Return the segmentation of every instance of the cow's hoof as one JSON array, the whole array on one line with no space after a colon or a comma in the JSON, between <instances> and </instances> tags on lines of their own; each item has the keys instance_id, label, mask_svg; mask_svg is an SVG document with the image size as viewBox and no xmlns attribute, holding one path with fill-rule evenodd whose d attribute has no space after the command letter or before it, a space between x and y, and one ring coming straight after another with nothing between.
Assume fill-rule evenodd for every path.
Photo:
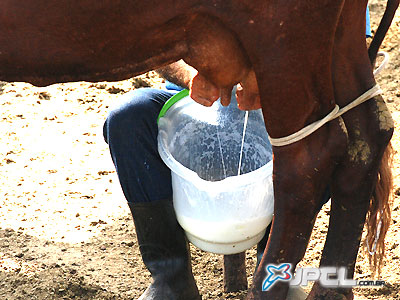
<instances>
[{"instance_id":1,"label":"cow's hoof","mask_svg":"<svg viewBox=\"0 0 400 300\"><path fill-rule=\"evenodd\" d=\"M307 297L308 296L306 292L300 287L290 287L287 295L286 300L305 300Z\"/></svg>"},{"instance_id":2,"label":"cow's hoof","mask_svg":"<svg viewBox=\"0 0 400 300\"><path fill-rule=\"evenodd\" d=\"M333 289L325 288L321 287L318 283L315 283L308 297L307 296L307 300L353 300L353 294L351 289Z\"/></svg>"}]
</instances>

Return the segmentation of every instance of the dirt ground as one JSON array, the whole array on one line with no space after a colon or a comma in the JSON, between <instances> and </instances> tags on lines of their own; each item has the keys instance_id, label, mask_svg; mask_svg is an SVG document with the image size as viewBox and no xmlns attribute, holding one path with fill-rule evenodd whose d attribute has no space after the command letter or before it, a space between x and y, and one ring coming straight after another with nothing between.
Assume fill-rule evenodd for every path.
<instances>
[{"instance_id":1,"label":"dirt ground","mask_svg":"<svg viewBox=\"0 0 400 300\"><path fill-rule=\"evenodd\" d=\"M53 85L45 88L38 88L25 83L0 83L0 179L3 183L0 192L0 299L135 299L143 292L150 282L149 274L141 262L132 220L124 198L105 142L102 137L102 126L108 112L124 93L142 86L162 86L162 80L152 72L139 77L119 82L89 83L83 82ZM380 279L385 280L386 284L383 288L375 289L371 288L357 289L355 299L400 299L400 249L399 245L400 199L400 138L398 129L400 125L400 56L399 52L400 34L400 14L399 11L382 48L389 52L391 59L387 68L377 79L384 91L384 97L392 112L396 127L393 143L395 149L393 221L386 240L387 255ZM222 256L206 253L191 246L194 275L204 299L244 299L246 292L231 294L223 294ZM305 258L301 261L301 266L317 266L326 234L329 209L328 205L319 215ZM371 279L366 255L361 250L357 260L356 279ZM372 22L374 30L383 9L384 0L370 1ZM246 257L248 279L251 283L255 262L255 250L251 248Z\"/></svg>"}]
</instances>

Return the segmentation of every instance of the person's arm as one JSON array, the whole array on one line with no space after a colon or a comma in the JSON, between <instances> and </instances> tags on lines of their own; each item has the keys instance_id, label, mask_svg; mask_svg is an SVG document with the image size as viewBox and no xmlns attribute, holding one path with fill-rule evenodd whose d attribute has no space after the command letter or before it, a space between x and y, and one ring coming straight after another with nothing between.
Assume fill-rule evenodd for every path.
<instances>
[{"instance_id":1,"label":"person's arm","mask_svg":"<svg viewBox=\"0 0 400 300\"><path fill-rule=\"evenodd\" d=\"M194 68L185 63L183 60L179 60L179 61L155 70L161 77L181 87L189 89L190 87L190 83L197 72Z\"/></svg>"}]
</instances>

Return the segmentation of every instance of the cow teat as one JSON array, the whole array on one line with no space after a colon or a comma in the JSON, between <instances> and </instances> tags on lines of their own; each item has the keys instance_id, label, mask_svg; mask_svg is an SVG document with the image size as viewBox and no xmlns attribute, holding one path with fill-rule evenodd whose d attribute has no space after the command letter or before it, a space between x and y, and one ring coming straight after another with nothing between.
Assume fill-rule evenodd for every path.
<instances>
[{"instance_id":1,"label":"cow teat","mask_svg":"<svg viewBox=\"0 0 400 300\"><path fill-rule=\"evenodd\" d=\"M222 98L222 103L226 105L229 103L230 96L233 86L241 82L241 90L238 101L240 107L244 109L255 109L260 107L258 92L258 88L254 71L252 71L248 57L236 35L219 20L208 15L198 14L192 18L190 23L186 31L186 38L188 45L188 53L184 58L186 62L196 68L201 75L220 89Z\"/></svg>"}]
</instances>

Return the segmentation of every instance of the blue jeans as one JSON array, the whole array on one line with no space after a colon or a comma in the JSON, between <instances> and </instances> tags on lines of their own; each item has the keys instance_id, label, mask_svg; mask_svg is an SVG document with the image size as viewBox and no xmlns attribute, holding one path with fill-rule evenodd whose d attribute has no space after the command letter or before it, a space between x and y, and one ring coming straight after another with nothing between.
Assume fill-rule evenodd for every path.
<instances>
[{"instance_id":1,"label":"blue jeans","mask_svg":"<svg viewBox=\"0 0 400 300\"><path fill-rule=\"evenodd\" d=\"M172 199L172 191L171 174L169 168L164 164L159 155L157 147L157 142L158 128L156 120L161 109L165 102L173 96L177 91L171 91L149 88L141 88L126 94L123 103L117 108L111 111L104 124L103 131L104 139L108 143L112 159L116 169L123 192L128 202L135 203L156 201L166 199Z\"/></svg>"}]
</instances>

